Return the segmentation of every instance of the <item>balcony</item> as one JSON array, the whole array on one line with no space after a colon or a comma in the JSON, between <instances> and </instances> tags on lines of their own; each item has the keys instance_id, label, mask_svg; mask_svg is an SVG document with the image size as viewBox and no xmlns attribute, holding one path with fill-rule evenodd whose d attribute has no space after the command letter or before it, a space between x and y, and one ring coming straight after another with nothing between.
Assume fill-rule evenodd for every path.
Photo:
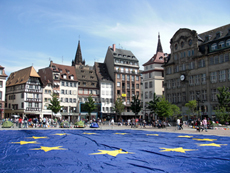
<instances>
[{"instance_id":1,"label":"balcony","mask_svg":"<svg viewBox=\"0 0 230 173\"><path fill-rule=\"evenodd\" d=\"M40 112L41 112L41 108L37 108L27 107L26 110L27 111Z\"/></svg>"},{"instance_id":2,"label":"balcony","mask_svg":"<svg viewBox=\"0 0 230 173\"><path fill-rule=\"evenodd\" d=\"M27 98L26 101L29 102L41 102L41 99L37 98Z\"/></svg>"},{"instance_id":3,"label":"balcony","mask_svg":"<svg viewBox=\"0 0 230 173\"><path fill-rule=\"evenodd\" d=\"M42 90L40 89L25 89L25 92L40 93L42 93Z\"/></svg>"}]
</instances>

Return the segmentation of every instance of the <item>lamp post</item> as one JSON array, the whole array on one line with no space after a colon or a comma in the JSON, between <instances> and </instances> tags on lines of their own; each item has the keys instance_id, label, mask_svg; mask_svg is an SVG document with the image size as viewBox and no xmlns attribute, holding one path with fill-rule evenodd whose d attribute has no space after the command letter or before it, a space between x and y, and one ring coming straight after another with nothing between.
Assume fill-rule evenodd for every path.
<instances>
[{"instance_id":1,"label":"lamp post","mask_svg":"<svg viewBox=\"0 0 230 173\"><path fill-rule=\"evenodd\" d=\"M198 105L198 118L200 118L199 104L200 100L200 92L198 90L196 93Z\"/></svg>"}]
</instances>

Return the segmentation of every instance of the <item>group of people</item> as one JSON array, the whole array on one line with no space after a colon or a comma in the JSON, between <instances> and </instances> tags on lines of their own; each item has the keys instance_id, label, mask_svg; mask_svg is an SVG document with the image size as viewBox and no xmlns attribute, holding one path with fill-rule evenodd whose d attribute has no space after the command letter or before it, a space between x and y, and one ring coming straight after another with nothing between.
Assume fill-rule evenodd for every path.
<instances>
[{"instance_id":1,"label":"group of people","mask_svg":"<svg viewBox=\"0 0 230 173\"><path fill-rule=\"evenodd\" d=\"M206 118L205 116L203 120L202 121L199 117L195 122L195 124L193 120L191 123L192 126L195 125L198 132L199 131L200 133L201 129L203 131L204 129L207 133L208 123L208 122ZM183 123L182 119L179 119L178 117L177 122L177 128L178 130L182 130L183 128Z\"/></svg>"}]
</instances>

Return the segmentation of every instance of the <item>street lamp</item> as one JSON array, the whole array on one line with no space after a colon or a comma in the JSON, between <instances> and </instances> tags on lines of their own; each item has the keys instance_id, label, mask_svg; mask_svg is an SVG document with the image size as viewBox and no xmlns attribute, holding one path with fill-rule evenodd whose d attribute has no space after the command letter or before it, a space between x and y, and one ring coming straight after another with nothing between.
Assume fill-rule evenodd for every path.
<instances>
[{"instance_id":1,"label":"street lamp","mask_svg":"<svg viewBox=\"0 0 230 173\"><path fill-rule=\"evenodd\" d=\"M198 118L200 118L199 104L200 100L201 102L200 97L200 92L198 90L196 93L198 105Z\"/></svg>"}]
</instances>

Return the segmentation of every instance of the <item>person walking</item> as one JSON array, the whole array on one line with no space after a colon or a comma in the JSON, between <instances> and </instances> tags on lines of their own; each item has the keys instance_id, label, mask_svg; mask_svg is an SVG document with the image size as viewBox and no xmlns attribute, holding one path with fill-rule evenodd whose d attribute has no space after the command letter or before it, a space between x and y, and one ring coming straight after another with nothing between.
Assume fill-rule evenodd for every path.
<instances>
[{"instance_id":1,"label":"person walking","mask_svg":"<svg viewBox=\"0 0 230 173\"><path fill-rule=\"evenodd\" d=\"M207 121L206 116L203 120L203 122L202 122L206 133L207 131Z\"/></svg>"},{"instance_id":2,"label":"person walking","mask_svg":"<svg viewBox=\"0 0 230 173\"><path fill-rule=\"evenodd\" d=\"M177 125L179 131L180 129L180 119L178 117L177 121Z\"/></svg>"},{"instance_id":3,"label":"person walking","mask_svg":"<svg viewBox=\"0 0 230 173\"><path fill-rule=\"evenodd\" d=\"M200 118L198 118L197 123L197 129L200 133L200 125L201 123Z\"/></svg>"}]
</instances>

